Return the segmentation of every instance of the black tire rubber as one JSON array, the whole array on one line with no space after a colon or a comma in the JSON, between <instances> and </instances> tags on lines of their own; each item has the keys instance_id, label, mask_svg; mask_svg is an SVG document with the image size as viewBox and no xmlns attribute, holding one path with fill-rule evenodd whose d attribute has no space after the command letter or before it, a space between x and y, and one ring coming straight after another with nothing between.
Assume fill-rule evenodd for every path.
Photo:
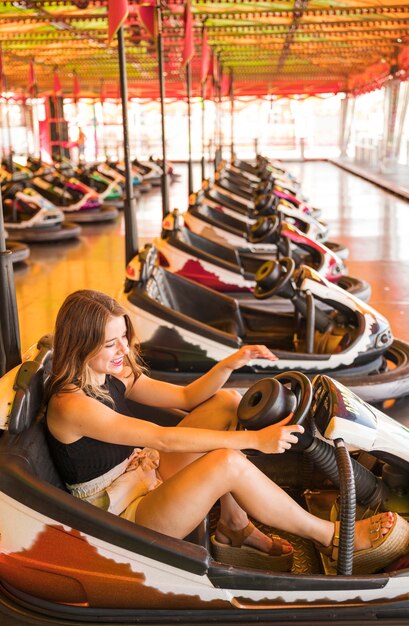
<instances>
[{"instance_id":1,"label":"black tire rubber","mask_svg":"<svg viewBox=\"0 0 409 626\"><path fill-rule=\"evenodd\" d=\"M358 297L364 301L369 301L372 292L371 285L366 281L355 278L356 277L346 276L342 276L336 284L347 291L352 295Z\"/></svg>"},{"instance_id":2,"label":"black tire rubber","mask_svg":"<svg viewBox=\"0 0 409 626\"><path fill-rule=\"evenodd\" d=\"M345 246L339 243L331 241L325 241L324 243L326 247L339 256L342 260L346 260L348 258L349 254L349 249Z\"/></svg>"},{"instance_id":3,"label":"black tire rubber","mask_svg":"<svg viewBox=\"0 0 409 626\"><path fill-rule=\"evenodd\" d=\"M76 211L64 211L67 219L71 220L76 223L98 223L103 222L112 221L117 218L119 214L118 210L114 207L110 206L103 206L99 209L89 209L91 210L84 209Z\"/></svg>"},{"instance_id":4,"label":"black tire rubber","mask_svg":"<svg viewBox=\"0 0 409 626\"><path fill-rule=\"evenodd\" d=\"M64 221L61 225L56 226L41 228L12 229L8 224L7 229L13 240L22 241L29 243L41 243L61 241L79 237L81 233L81 227L74 223Z\"/></svg>"},{"instance_id":5,"label":"black tire rubber","mask_svg":"<svg viewBox=\"0 0 409 626\"><path fill-rule=\"evenodd\" d=\"M390 399L399 398L409 395L409 343L396 338L386 352L382 360L382 364L378 371L369 371L358 374L355 368L351 368L350 374L347 369L340 373L335 372L333 373L328 372L328 375L338 380L364 400L370 403L378 403Z\"/></svg>"},{"instance_id":6,"label":"black tire rubber","mask_svg":"<svg viewBox=\"0 0 409 626\"><path fill-rule=\"evenodd\" d=\"M28 258L30 254L30 249L25 244L15 241L8 241L7 239L6 245L6 249L11 252L11 260L13 264L18 263L24 262Z\"/></svg>"}]
</instances>

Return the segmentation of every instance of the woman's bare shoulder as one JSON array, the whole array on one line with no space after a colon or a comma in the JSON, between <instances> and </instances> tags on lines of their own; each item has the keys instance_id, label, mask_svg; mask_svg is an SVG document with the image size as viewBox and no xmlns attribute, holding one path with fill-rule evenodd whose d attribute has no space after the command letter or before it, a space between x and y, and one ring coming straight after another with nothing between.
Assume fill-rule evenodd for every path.
<instances>
[{"instance_id":1,"label":"woman's bare shoulder","mask_svg":"<svg viewBox=\"0 0 409 626\"><path fill-rule=\"evenodd\" d=\"M139 377L137 379L129 366L125 366L120 374L115 375L115 379L116 378L121 381L124 385L126 390L125 393L127 394L133 386L138 379Z\"/></svg>"},{"instance_id":2,"label":"woman's bare shoulder","mask_svg":"<svg viewBox=\"0 0 409 626\"><path fill-rule=\"evenodd\" d=\"M74 385L68 385L67 387L60 391L52 395L48 403L48 414L59 413L63 411L66 412L69 407L73 405L77 404L78 400L87 399L88 397L83 391Z\"/></svg>"}]
</instances>

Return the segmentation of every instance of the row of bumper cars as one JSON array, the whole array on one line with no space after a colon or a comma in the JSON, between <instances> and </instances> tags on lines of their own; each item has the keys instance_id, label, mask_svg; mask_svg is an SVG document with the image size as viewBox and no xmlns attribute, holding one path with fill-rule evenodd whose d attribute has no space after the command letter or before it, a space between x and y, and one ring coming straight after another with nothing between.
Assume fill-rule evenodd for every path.
<instances>
[{"instance_id":1,"label":"row of bumper cars","mask_svg":"<svg viewBox=\"0 0 409 626\"><path fill-rule=\"evenodd\" d=\"M79 237L82 228L76 224L65 221L65 217L63 212L35 190L31 184L33 180L24 173L7 174L3 172L2 192L4 223L10 237L14 241L29 243L59 241Z\"/></svg>"},{"instance_id":2,"label":"row of bumper cars","mask_svg":"<svg viewBox=\"0 0 409 626\"><path fill-rule=\"evenodd\" d=\"M246 241L244 247L205 245L194 232L185 230L174 213L160 240L142 250L128 266L125 287L119 298L133 320L147 362L154 376L182 383L196 377L244 343L266 343L279 357L279 361L253 361L232 376L234 386L246 391L237 412L243 428L256 428L286 417L278 405L284 396L296 423L303 423L306 431L286 454L252 456L253 462L308 511L325 519L340 519L340 555L337 565L311 541L282 535L294 544L294 564L290 573L233 565L216 558L211 548L212 512L190 536L178 540L148 529L73 497L59 476L47 447L43 412L44 386L52 360L51 337L45 336L24 355L23 363L0 378L0 615L9 623L35 623L40 626L82 623L272 623L337 621L356 623L409 618L408 590L409 572L407 558L391 561L383 570L357 575L347 567L353 556L354 520L387 509L409 518L407 490L409 475L409 431L368 403L409 394L409 345L393 339L388 322L365 302L338 286L345 268L338 258L334 267L317 271L323 249L306 242L305 235L276 216L272 221L269 257ZM266 308L258 308L190 280L165 257L167 249L158 244L171 242L174 249L191 254L194 246L202 255L199 260L208 263L220 257L218 279L225 270L248 281L247 293ZM169 426L179 423L180 413L134 404L135 416ZM257 169L236 160L235 167L256 178ZM340 440L352 451L348 464L338 451ZM289 305L288 311L276 310L274 303L281 299Z\"/></svg>"},{"instance_id":3,"label":"row of bumper cars","mask_svg":"<svg viewBox=\"0 0 409 626\"><path fill-rule=\"evenodd\" d=\"M111 176L109 177L98 170L97 165L79 163L77 167L74 169L74 173L78 180L95 190L98 194L103 206L111 206L121 210L124 205L123 201L124 187L122 177L114 172L110 172Z\"/></svg>"},{"instance_id":4,"label":"row of bumper cars","mask_svg":"<svg viewBox=\"0 0 409 626\"><path fill-rule=\"evenodd\" d=\"M232 374L230 381L235 388L245 389L261 376L270 376L281 371L296 369L310 375L325 373L340 379L367 400L373 402L386 398L405 396L409 393L409 344L398 340L394 340L387 320L370 306L327 280L310 267L302 265L296 270L294 261L289 258L266 262L257 272L255 293L260 300L276 295L291 301L291 312L280 312L270 308L263 309L242 303L226 294L217 292L167 270L159 265L157 250L154 246L148 246L127 266L127 279L120 299L133 321L145 358L154 375L161 379L183 382L194 379L244 344L265 344L280 358L276 361L255 361L241 371Z\"/></svg>"},{"instance_id":5,"label":"row of bumper cars","mask_svg":"<svg viewBox=\"0 0 409 626\"><path fill-rule=\"evenodd\" d=\"M164 219L161 237L155 238L154 243L158 251L160 263L172 271L221 292L227 293L241 301L255 303L254 293L256 272L265 261L291 255L297 266L304 264L312 267L330 281L335 283L364 300L368 300L371 292L370 286L367 282L348 276L344 261L324 244L311 240L294 226L285 222L276 216L262 218L269 232L268 242L275 246L275 250L257 252L248 248L235 247L226 242L222 243L196 233L184 226L183 217L176 210ZM267 301L268 305L287 307L287 302L280 297Z\"/></svg>"}]
</instances>

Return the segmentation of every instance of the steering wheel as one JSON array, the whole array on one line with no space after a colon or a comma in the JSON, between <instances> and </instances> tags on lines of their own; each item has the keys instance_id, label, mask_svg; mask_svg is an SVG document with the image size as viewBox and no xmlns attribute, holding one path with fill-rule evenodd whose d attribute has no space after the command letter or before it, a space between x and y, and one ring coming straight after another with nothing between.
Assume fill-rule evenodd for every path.
<instances>
[{"instance_id":1,"label":"steering wheel","mask_svg":"<svg viewBox=\"0 0 409 626\"><path fill-rule=\"evenodd\" d=\"M276 242L280 235L280 228L281 224L280 219L276 216L269 216L267 217L260 217L250 226L248 234L248 241L251 243L276 243Z\"/></svg>"},{"instance_id":2,"label":"steering wheel","mask_svg":"<svg viewBox=\"0 0 409 626\"><path fill-rule=\"evenodd\" d=\"M241 426L249 430L258 430L267 426L280 423L291 413L293 414L288 424L301 424L307 416L313 399L313 390L311 382L307 376L299 372L289 371L270 378L262 379L250 387L244 395L238 407L238 420Z\"/></svg>"},{"instance_id":3,"label":"steering wheel","mask_svg":"<svg viewBox=\"0 0 409 626\"><path fill-rule=\"evenodd\" d=\"M266 299L276 294L280 294L284 297L292 297L292 290L285 290L295 270L295 263L293 259L289 257L284 257L279 260L274 260L266 261L257 271L255 276L256 284L254 294L257 299Z\"/></svg>"},{"instance_id":4,"label":"steering wheel","mask_svg":"<svg viewBox=\"0 0 409 626\"><path fill-rule=\"evenodd\" d=\"M266 193L257 195L255 199L254 213L261 216L274 214L276 212L280 199L272 194L270 190Z\"/></svg>"},{"instance_id":5,"label":"steering wheel","mask_svg":"<svg viewBox=\"0 0 409 626\"><path fill-rule=\"evenodd\" d=\"M9 198L14 199L15 194L20 191L22 191L24 187L21 182L12 182L10 181L8 188L7 186L2 190L3 196L3 198Z\"/></svg>"}]
</instances>

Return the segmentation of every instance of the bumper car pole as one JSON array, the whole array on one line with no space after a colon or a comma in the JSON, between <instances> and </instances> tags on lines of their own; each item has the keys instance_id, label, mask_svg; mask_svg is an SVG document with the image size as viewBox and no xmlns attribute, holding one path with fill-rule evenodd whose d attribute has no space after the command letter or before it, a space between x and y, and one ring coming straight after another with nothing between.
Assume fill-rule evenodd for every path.
<instances>
[{"instance_id":1,"label":"bumper car pole","mask_svg":"<svg viewBox=\"0 0 409 626\"><path fill-rule=\"evenodd\" d=\"M1 190L0 191L0 376L2 376L21 362L21 349L19 327L13 272L11 256L11 251L6 249L4 223Z\"/></svg>"},{"instance_id":2,"label":"bumper car pole","mask_svg":"<svg viewBox=\"0 0 409 626\"><path fill-rule=\"evenodd\" d=\"M156 39L158 62L160 96L161 122L162 156L162 168L163 168L161 180L162 200L162 214L163 218L169 213L169 195L167 166L166 143L165 116L165 82L164 78L163 51L162 18L161 0L156 0L156 21L157 35Z\"/></svg>"},{"instance_id":3,"label":"bumper car pole","mask_svg":"<svg viewBox=\"0 0 409 626\"><path fill-rule=\"evenodd\" d=\"M118 49L118 53L120 76L120 88L122 109L123 125L124 158L125 166L125 197L124 208L125 230L125 247L126 265L138 254L138 237L136 215L136 200L133 191L129 138L128 111L128 95L127 82L126 59L124 40L123 27L122 26L117 30Z\"/></svg>"}]
</instances>

